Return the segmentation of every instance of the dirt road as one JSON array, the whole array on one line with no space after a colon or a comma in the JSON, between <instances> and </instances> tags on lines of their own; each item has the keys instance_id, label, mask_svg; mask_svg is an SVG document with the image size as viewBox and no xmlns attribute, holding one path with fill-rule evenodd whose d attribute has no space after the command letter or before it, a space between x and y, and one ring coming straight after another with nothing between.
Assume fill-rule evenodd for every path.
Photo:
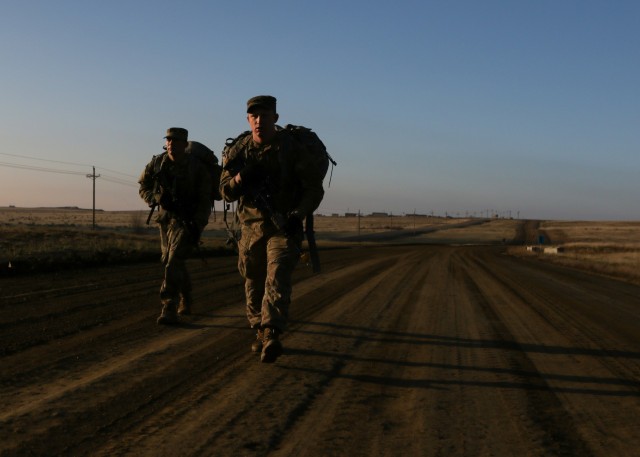
<instances>
[{"instance_id":1,"label":"dirt road","mask_svg":"<svg viewBox=\"0 0 640 457\"><path fill-rule=\"evenodd\" d=\"M253 336L243 316L242 288L233 257L191 261L196 297L195 313L176 329L156 326L160 265L152 264L0 279L0 455L188 456L638 456L640 438L640 287L505 255L501 247L419 246L354 248L322 252L324 273L314 276L303 266L297 271L290 328L283 340L287 352L273 365L264 365L249 349Z\"/></svg>"}]
</instances>

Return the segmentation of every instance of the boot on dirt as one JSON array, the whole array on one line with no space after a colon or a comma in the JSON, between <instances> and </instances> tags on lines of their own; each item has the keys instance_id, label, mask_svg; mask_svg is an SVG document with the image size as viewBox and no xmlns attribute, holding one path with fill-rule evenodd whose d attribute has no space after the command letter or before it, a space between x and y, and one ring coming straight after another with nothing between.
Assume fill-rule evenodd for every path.
<instances>
[{"instance_id":1,"label":"boot on dirt","mask_svg":"<svg viewBox=\"0 0 640 457\"><path fill-rule=\"evenodd\" d=\"M262 349L263 349L264 331L261 327L257 327L256 330L256 338L252 344L251 347L251 351L254 353L261 353Z\"/></svg>"},{"instance_id":2,"label":"boot on dirt","mask_svg":"<svg viewBox=\"0 0 640 457\"><path fill-rule=\"evenodd\" d=\"M268 327L264 329L263 346L261 356L261 363L271 363L275 362L278 357L282 354L283 350L282 344L279 340L280 330Z\"/></svg>"},{"instance_id":3,"label":"boot on dirt","mask_svg":"<svg viewBox=\"0 0 640 457\"><path fill-rule=\"evenodd\" d=\"M178 318L174 304L168 304L163 306L160 316L157 319L157 324L162 325L174 325L179 322Z\"/></svg>"},{"instance_id":4,"label":"boot on dirt","mask_svg":"<svg viewBox=\"0 0 640 457\"><path fill-rule=\"evenodd\" d=\"M180 302L178 307L177 314L182 316L187 315L191 315L191 303L192 301L189 295L181 295Z\"/></svg>"}]
</instances>

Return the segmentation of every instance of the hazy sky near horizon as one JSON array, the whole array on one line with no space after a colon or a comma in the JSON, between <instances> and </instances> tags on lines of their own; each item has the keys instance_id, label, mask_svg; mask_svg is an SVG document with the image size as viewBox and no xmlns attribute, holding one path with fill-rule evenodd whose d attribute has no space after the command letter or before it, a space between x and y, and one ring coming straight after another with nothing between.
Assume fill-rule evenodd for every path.
<instances>
[{"instance_id":1,"label":"hazy sky near horizon","mask_svg":"<svg viewBox=\"0 0 640 457\"><path fill-rule=\"evenodd\" d=\"M161 153L166 127L181 126L220 155L226 139L247 129L245 102L253 94L276 95L281 124L292 123L313 127L338 163L319 212L327 214L351 211L464 215L485 215L489 209L515 218L640 220L638 181L640 164L640 2L632 1L378 1L138 1L6 0L0 18L0 135L0 206L92 206L92 166L96 166L96 208L108 210L146 209L137 192L137 177L153 154Z\"/></svg>"}]
</instances>

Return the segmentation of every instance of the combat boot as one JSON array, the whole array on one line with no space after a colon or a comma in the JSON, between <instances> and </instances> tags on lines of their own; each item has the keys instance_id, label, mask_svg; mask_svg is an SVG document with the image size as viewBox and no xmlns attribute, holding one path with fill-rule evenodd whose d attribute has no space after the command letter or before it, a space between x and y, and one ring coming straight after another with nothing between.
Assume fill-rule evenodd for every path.
<instances>
[{"instance_id":1,"label":"combat boot","mask_svg":"<svg viewBox=\"0 0 640 457\"><path fill-rule=\"evenodd\" d=\"M282 344L279 340L279 336L280 332L278 329L268 327L264 329L263 346L261 356L261 363L271 363L275 362L278 357L282 354L283 350Z\"/></svg>"},{"instance_id":2,"label":"combat boot","mask_svg":"<svg viewBox=\"0 0 640 457\"><path fill-rule=\"evenodd\" d=\"M256 338L254 342L252 343L251 347L251 351L255 353L261 353L263 346L264 332L262 328L258 327L257 326L256 333Z\"/></svg>"},{"instance_id":3,"label":"combat boot","mask_svg":"<svg viewBox=\"0 0 640 457\"><path fill-rule=\"evenodd\" d=\"M192 301L190 296L186 295L181 295L179 306L177 311L178 315L190 315L191 313L191 303Z\"/></svg>"},{"instance_id":4,"label":"combat boot","mask_svg":"<svg viewBox=\"0 0 640 457\"><path fill-rule=\"evenodd\" d=\"M163 306L160 316L157 319L157 324L162 325L173 325L178 323L178 317L176 311L175 304L167 304Z\"/></svg>"}]
</instances>

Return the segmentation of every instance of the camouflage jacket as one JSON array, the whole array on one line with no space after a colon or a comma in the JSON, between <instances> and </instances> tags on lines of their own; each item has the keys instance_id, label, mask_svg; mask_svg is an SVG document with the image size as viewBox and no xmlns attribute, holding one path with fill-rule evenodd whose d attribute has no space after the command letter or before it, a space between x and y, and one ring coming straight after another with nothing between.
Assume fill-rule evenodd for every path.
<instances>
[{"instance_id":1,"label":"camouflage jacket","mask_svg":"<svg viewBox=\"0 0 640 457\"><path fill-rule=\"evenodd\" d=\"M142 199L150 206L157 202L164 195L163 202L170 202L165 205L161 205L156 221L162 223L166 223L172 218L182 219L186 222L194 222L201 231L206 226L211 212L212 203L210 199L211 189L211 177L201 160L188 154L178 162L170 161L166 152L156 156L147 164L138 181L140 185L139 192Z\"/></svg>"},{"instance_id":2,"label":"camouflage jacket","mask_svg":"<svg viewBox=\"0 0 640 457\"><path fill-rule=\"evenodd\" d=\"M294 141L287 131L278 131L273 142L266 145L260 145L254 142L250 134L238 140L223 156L223 169L220 185L220 192L226 202L238 201L238 216L241 222L246 224L268 220L272 217L255 196L256 191L268 200L269 207L278 217L284 217L293 210L304 216L311 215L321 203L324 193L322 182L323 178L311 156L304 146ZM252 164L261 164L265 171L263 183L257 188L250 189L245 185L236 183L234 177L243 167Z\"/></svg>"}]
</instances>

